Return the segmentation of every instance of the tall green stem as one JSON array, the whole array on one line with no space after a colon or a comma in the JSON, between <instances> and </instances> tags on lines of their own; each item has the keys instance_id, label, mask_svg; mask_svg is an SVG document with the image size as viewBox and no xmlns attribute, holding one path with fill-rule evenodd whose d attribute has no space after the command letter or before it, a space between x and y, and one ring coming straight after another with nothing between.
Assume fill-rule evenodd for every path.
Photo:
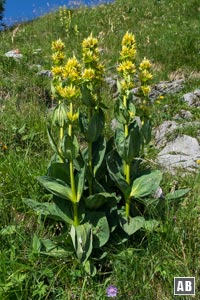
<instances>
[{"instance_id":1,"label":"tall green stem","mask_svg":"<svg viewBox=\"0 0 200 300\"><path fill-rule=\"evenodd\" d=\"M59 145L58 149L61 155L62 152L61 149L61 142L63 138L64 134L64 126L60 126L59 129ZM61 101L59 99L59 105L61 105ZM60 157L60 161L64 161L61 159Z\"/></svg>"},{"instance_id":2,"label":"tall green stem","mask_svg":"<svg viewBox=\"0 0 200 300\"><path fill-rule=\"evenodd\" d=\"M128 164L128 163L124 161L124 175L127 183L130 185L130 164ZM128 218L130 214L130 199L128 199L130 198L126 199L125 207L126 217ZM124 132L125 138L128 136L129 132L128 128L128 124L125 124L124 127ZM127 109L127 98L125 94L123 97L123 103L126 109Z\"/></svg>"},{"instance_id":3,"label":"tall green stem","mask_svg":"<svg viewBox=\"0 0 200 300\"><path fill-rule=\"evenodd\" d=\"M76 189L74 173L74 167L73 160L70 160L69 164L70 170L70 179L72 194L73 203L74 217L74 226L78 226L79 224L78 211L78 207L77 198ZM72 134L72 124L69 124L68 129L68 133L70 137ZM71 101L70 103L70 112L72 116L73 114L73 105Z\"/></svg>"},{"instance_id":4,"label":"tall green stem","mask_svg":"<svg viewBox=\"0 0 200 300\"><path fill-rule=\"evenodd\" d=\"M93 176L93 172L92 159L92 142L88 142L88 164L91 175ZM92 108L89 108L88 111L88 121L89 123L92 117ZM89 194L92 195L92 180L89 179Z\"/></svg>"},{"instance_id":5,"label":"tall green stem","mask_svg":"<svg viewBox=\"0 0 200 300\"><path fill-rule=\"evenodd\" d=\"M130 214L130 199L129 197L126 201L125 205L125 209L126 217L129 218Z\"/></svg>"},{"instance_id":6,"label":"tall green stem","mask_svg":"<svg viewBox=\"0 0 200 300\"><path fill-rule=\"evenodd\" d=\"M130 184L130 165L125 162L124 163L124 175L128 184ZM128 124L125 124L124 127L124 132L125 138L128 136L129 132L128 128ZM125 94L123 97L123 103L125 107L126 109L127 107L127 98Z\"/></svg>"}]
</instances>

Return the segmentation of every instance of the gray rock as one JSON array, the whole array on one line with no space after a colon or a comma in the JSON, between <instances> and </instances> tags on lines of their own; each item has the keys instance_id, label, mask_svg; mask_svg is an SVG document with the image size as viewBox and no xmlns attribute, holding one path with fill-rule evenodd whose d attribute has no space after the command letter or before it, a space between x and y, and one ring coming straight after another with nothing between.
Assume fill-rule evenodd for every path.
<instances>
[{"instance_id":1,"label":"gray rock","mask_svg":"<svg viewBox=\"0 0 200 300\"><path fill-rule=\"evenodd\" d=\"M200 107L200 89L196 89L194 92L190 92L183 95L182 100L188 104L189 106L194 107Z\"/></svg>"},{"instance_id":2,"label":"gray rock","mask_svg":"<svg viewBox=\"0 0 200 300\"><path fill-rule=\"evenodd\" d=\"M151 91L149 95L150 99L154 100L160 96L162 95L169 94L173 94L179 92L180 92L183 87L184 83L184 80L182 79L178 79L176 80L168 81L164 81L157 84L153 86Z\"/></svg>"},{"instance_id":3,"label":"gray rock","mask_svg":"<svg viewBox=\"0 0 200 300\"><path fill-rule=\"evenodd\" d=\"M113 94L117 92L117 82L116 78L112 77L107 77L106 76L105 81L108 85L110 89Z\"/></svg>"},{"instance_id":4,"label":"gray rock","mask_svg":"<svg viewBox=\"0 0 200 300\"><path fill-rule=\"evenodd\" d=\"M163 124L162 124L154 130L155 140L155 145L157 148L161 148L165 146L166 145L168 141L167 139L167 135L171 133L176 129L178 128L178 124L174 121L164 121Z\"/></svg>"},{"instance_id":5,"label":"gray rock","mask_svg":"<svg viewBox=\"0 0 200 300\"><path fill-rule=\"evenodd\" d=\"M165 169L169 171L173 174L176 173L177 169L183 169L186 171L195 171L197 168L197 162L200 158L200 146L198 142L195 138L185 135L177 137L174 141L169 142L160 152L159 152L157 160L160 165Z\"/></svg>"},{"instance_id":6,"label":"gray rock","mask_svg":"<svg viewBox=\"0 0 200 300\"><path fill-rule=\"evenodd\" d=\"M8 57L13 58L17 60L22 58L23 56L19 51L18 49L14 49L16 50L12 50L5 53L5 56Z\"/></svg>"},{"instance_id":7,"label":"gray rock","mask_svg":"<svg viewBox=\"0 0 200 300\"><path fill-rule=\"evenodd\" d=\"M184 110L180 110L179 113L174 116L173 119L178 120L191 120L193 116L191 112L189 111Z\"/></svg>"},{"instance_id":8,"label":"gray rock","mask_svg":"<svg viewBox=\"0 0 200 300\"><path fill-rule=\"evenodd\" d=\"M49 70L42 70L38 72L37 75L41 76L45 76L51 78L53 77L52 72Z\"/></svg>"},{"instance_id":9,"label":"gray rock","mask_svg":"<svg viewBox=\"0 0 200 300\"><path fill-rule=\"evenodd\" d=\"M149 96L152 101L156 99L160 96L162 95L175 93L179 92L183 88L184 80L182 79L175 79L177 80L168 81L164 81L157 84L153 86ZM105 80L109 86L111 90L114 95L114 99L116 97L118 93L117 88L117 80L116 76L114 77L106 77ZM137 96L138 92L138 88L135 88L131 90L131 91L133 95Z\"/></svg>"}]
</instances>

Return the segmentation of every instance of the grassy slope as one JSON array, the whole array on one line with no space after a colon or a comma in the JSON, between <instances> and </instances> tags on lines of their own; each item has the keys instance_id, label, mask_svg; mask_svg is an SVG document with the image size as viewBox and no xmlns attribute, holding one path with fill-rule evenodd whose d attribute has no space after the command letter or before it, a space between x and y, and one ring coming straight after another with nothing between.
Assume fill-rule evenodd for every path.
<instances>
[{"instance_id":1,"label":"grassy slope","mask_svg":"<svg viewBox=\"0 0 200 300\"><path fill-rule=\"evenodd\" d=\"M50 83L49 79L36 76L36 70L29 67L34 64L39 64L45 69L51 68L51 42L60 37L65 41L68 57L75 53L80 59L80 43L91 32L99 38L103 61L108 67L107 74L112 74L116 71L112 67L116 64L122 36L128 30L135 34L138 47L138 58L147 57L153 61L155 71L154 82L176 76L186 77L185 91L190 91L199 85L199 55L200 51L199 28L199 2L194 0L159 1L153 0L119 0L110 5L104 5L90 9L83 8L72 13L72 26L78 25L79 33L76 37L72 31L67 37L60 23L58 14L51 14L29 23L21 24L15 36L12 29L1 33L0 58L0 143L8 145L8 151L0 153L0 229L8 225L18 225L17 233L0 237L0 284L4 289L4 293L0 290L1 299L80 299L81 287L83 299L105 299L105 289L108 284L116 284L119 289L119 299L174 299L172 295L173 276L198 276L200 271L199 226L199 187L200 179L189 176L175 178L179 183L179 187L193 187L191 192L177 208L175 203L169 207L167 222L163 225L165 230L146 237L139 245L133 241L130 250L123 249L122 253L116 256L110 255L105 269L101 267L101 274L93 280L88 278L84 283L81 271L75 264L64 260L57 261L49 258L39 258L31 253L30 247L34 231L46 235L45 227L38 226L35 218L22 203L22 197L43 198L42 192L38 187L35 177L44 173L50 156L45 129L48 117L46 113L46 104L49 100ZM168 119L181 108L180 95L165 97L164 104L170 104ZM4 53L18 47L24 56L20 64L4 57ZM163 121L166 117L161 103L159 114L155 112L155 125ZM165 191L172 189L174 179L166 175L163 183ZM193 110L194 119L199 119L199 110ZM37 55L33 52L38 48L42 49ZM112 274L107 271L114 268ZM136 246L138 251L132 251Z\"/></svg>"}]
</instances>

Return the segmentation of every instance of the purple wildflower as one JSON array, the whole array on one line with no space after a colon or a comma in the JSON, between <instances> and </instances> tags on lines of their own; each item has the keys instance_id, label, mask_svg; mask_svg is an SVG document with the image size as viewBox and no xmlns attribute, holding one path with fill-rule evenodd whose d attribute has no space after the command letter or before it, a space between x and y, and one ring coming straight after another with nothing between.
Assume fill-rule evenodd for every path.
<instances>
[{"instance_id":1,"label":"purple wildflower","mask_svg":"<svg viewBox=\"0 0 200 300\"><path fill-rule=\"evenodd\" d=\"M108 298L109 297L116 297L117 293L117 291L118 291L116 286L110 285L112 286L109 286L106 290Z\"/></svg>"}]
</instances>

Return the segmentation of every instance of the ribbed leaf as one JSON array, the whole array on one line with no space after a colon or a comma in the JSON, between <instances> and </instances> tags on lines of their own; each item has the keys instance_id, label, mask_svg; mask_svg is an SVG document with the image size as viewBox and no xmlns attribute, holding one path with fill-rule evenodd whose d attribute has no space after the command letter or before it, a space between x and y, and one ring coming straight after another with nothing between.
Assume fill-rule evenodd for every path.
<instances>
[{"instance_id":1,"label":"ribbed leaf","mask_svg":"<svg viewBox=\"0 0 200 300\"><path fill-rule=\"evenodd\" d=\"M130 187L124 178L121 173L122 162L119 156L115 151L111 151L108 155L107 160L107 167L111 178L124 195L125 199L128 199L131 189Z\"/></svg>"},{"instance_id":2,"label":"ribbed leaf","mask_svg":"<svg viewBox=\"0 0 200 300\"><path fill-rule=\"evenodd\" d=\"M62 155L67 159L71 161L78 157L79 151L79 145L76 136L74 135L71 136L67 134L66 133L61 143L61 147Z\"/></svg>"},{"instance_id":3,"label":"ribbed leaf","mask_svg":"<svg viewBox=\"0 0 200 300\"><path fill-rule=\"evenodd\" d=\"M83 190L84 190L85 176L85 167L84 167L78 172L77 172L75 180L76 180L76 184L77 196L77 202L79 202L82 196Z\"/></svg>"},{"instance_id":4,"label":"ribbed leaf","mask_svg":"<svg viewBox=\"0 0 200 300\"><path fill-rule=\"evenodd\" d=\"M53 194L63 199L67 199L68 200L73 201L72 193L71 189L64 181L47 176L41 176L37 178L39 179L38 180L43 187Z\"/></svg>"},{"instance_id":5,"label":"ribbed leaf","mask_svg":"<svg viewBox=\"0 0 200 300\"><path fill-rule=\"evenodd\" d=\"M102 136L100 136L97 141L92 144L92 153L93 161L92 161L94 176L95 176L103 161L105 155L106 149L106 141L104 137Z\"/></svg>"},{"instance_id":6,"label":"ribbed leaf","mask_svg":"<svg viewBox=\"0 0 200 300\"><path fill-rule=\"evenodd\" d=\"M105 118L103 110L99 108L99 110L94 113L88 125L87 140L90 142L95 142L99 137L101 133L104 128Z\"/></svg>"},{"instance_id":7,"label":"ribbed leaf","mask_svg":"<svg viewBox=\"0 0 200 300\"><path fill-rule=\"evenodd\" d=\"M99 212L91 211L93 212L88 212L88 214L86 216L85 221L90 223L91 225L92 223L93 241L93 247L95 248L99 248L106 244L110 236L110 234L109 225L106 217L104 212L98 211Z\"/></svg>"},{"instance_id":8,"label":"ribbed leaf","mask_svg":"<svg viewBox=\"0 0 200 300\"><path fill-rule=\"evenodd\" d=\"M144 218L140 216L134 217L129 217L128 219L124 216L121 215L120 218L120 225L121 227L129 236L133 234L144 226L145 222L145 220Z\"/></svg>"},{"instance_id":9,"label":"ribbed leaf","mask_svg":"<svg viewBox=\"0 0 200 300\"><path fill-rule=\"evenodd\" d=\"M152 194L155 193L159 186L160 182L162 178L162 173L158 170L154 170L149 173L150 174L143 175L138 178L135 179L132 186L130 196L136 198L144 197Z\"/></svg>"},{"instance_id":10,"label":"ribbed leaf","mask_svg":"<svg viewBox=\"0 0 200 300\"><path fill-rule=\"evenodd\" d=\"M85 223L81 225L75 227L72 225L70 233L74 247L75 250L78 258L80 262L84 264L88 259L92 252L92 246L93 240L92 231L92 227L89 223Z\"/></svg>"},{"instance_id":11,"label":"ribbed leaf","mask_svg":"<svg viewBox=\"0 0 200 300\"><path fill-rule=\"evenodd\" d=\"M70 224L73 224L74 220L73 219L73 211L72 207L71 202L62 200L63 199L59 199L59 203L60 207L54 203L43 203L30 199L23 199L24 203L34 210L37 214L40 214L55 220L63 221Z\"/></svg>"}]
</instances>

